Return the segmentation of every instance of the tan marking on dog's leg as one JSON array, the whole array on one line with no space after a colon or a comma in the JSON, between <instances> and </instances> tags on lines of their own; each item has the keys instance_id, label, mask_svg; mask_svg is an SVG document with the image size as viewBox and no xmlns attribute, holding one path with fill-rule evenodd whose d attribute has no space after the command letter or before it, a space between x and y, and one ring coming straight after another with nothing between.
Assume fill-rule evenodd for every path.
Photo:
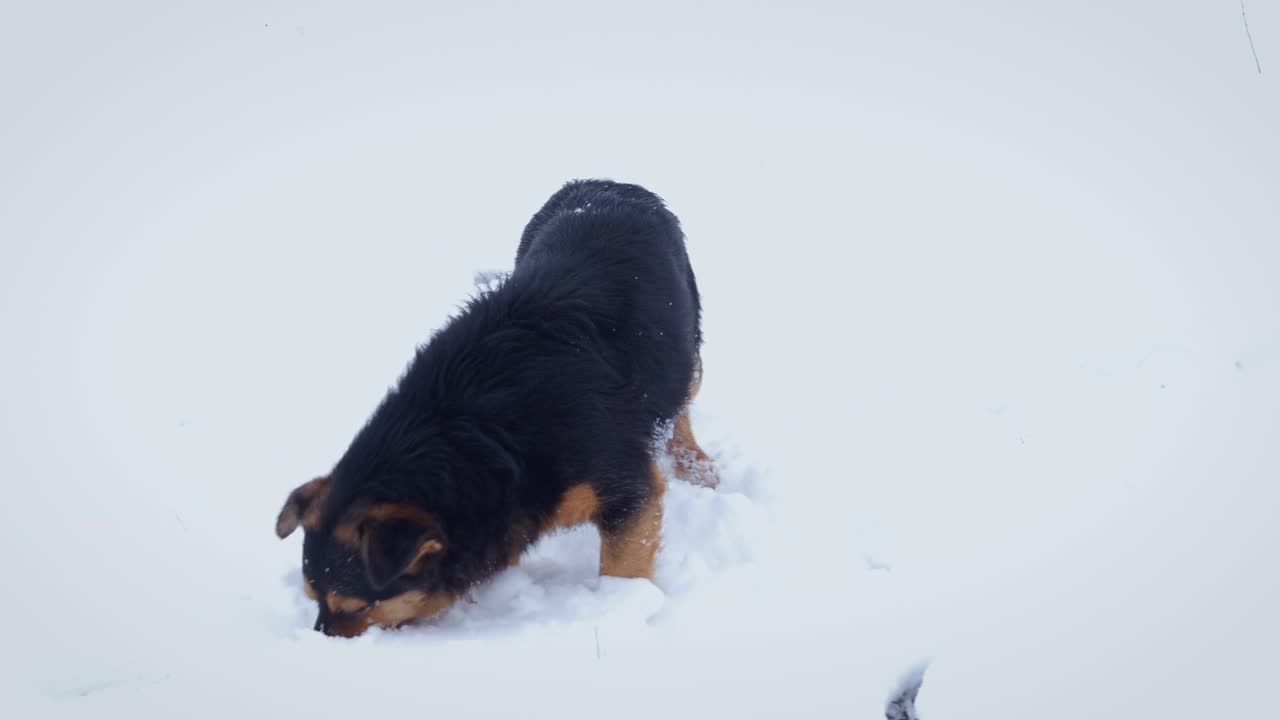
<instances>
[{"instance_id":1,"label":"tan marking on dog's leg","mask_svg":"<svg viewBox=\"0 0 1280 720\"><path fill-rule=\"evenodd\" d=\"M642 507L636 510L625 526L616 532L601 532L601 574L615 577L632 578L652 578L656 554L660 545L664 495L666 487L666 478L656 464L651 462L650 471L653 484L652 494Z\"/></svg>"},{"instance_id":2,"label":"tan marking on dog's leg","mask_svg":"<svg viewBox=\"0 0 1280 720\"><path fill-rule=\"evenodd\" d=\"M695 360L695 374L689 389L685 405L675 419L672 438L667 445L667 451L675 459L675 470L677 477L686 482L711 488L718 487L719 477L711 458L699 445L694 436L689 415L689 405L700 390L702 379L702 365L700 355Z\"/></svg>"},{"instance_id":3,"label":"tan marking on dog's leg","mask_svg":"<svg viewBox=\"0 0 1280 720\"><path fill-rule=\"evenodd\" d=\"M673 435L667 446L667 451L675 461L675 470L677 477L686 482L711 488L718 487L719 478L712 459L698 444L693 434L687 409L675 418Z\"/></svg>"},{"instance_id":4,"label":"tan marking on dog's leg","mask_svg":"<svg viewBox=\"0 0 1280 720\"><path fill-rule=\"evenodd\" d=\"M544 530L571 527L594 520L599 507L599 503L597 495L592 487L586 484L572 486L565 492L555 510L544 526Z\"/></svg>"},{"instance_id":5,"label":"tan marking on dog's leg","mask_svg":"<svg viewBox=\"0 0 1280 720\"><path fill-rule=\"evenodd\" d=\"M668 442L667 450L675 462L675 472L678 478L686 482L711 488L718 487L719 477L712 459L699 445L693 433L687 408L675 418L672 439Z\"/></svg>"}]
</instances>

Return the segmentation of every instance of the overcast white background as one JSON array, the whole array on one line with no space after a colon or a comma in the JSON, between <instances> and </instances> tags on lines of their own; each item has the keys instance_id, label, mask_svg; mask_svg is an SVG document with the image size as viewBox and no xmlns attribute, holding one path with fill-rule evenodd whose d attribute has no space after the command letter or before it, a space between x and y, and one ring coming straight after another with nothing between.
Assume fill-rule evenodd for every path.
<instances>
[{"instance_id":1,"label":"overcast white background","mask_svg":"<svg viewBox=\"0 0 1280 720\"><path fill-rule=\"evenodd\" d=\"M337 696L377 682L369 667L431 665L420 707L527 686L529 708L587 714L548 689L583 679L545 667L538 641L492 638L465 659L486 672L458 673L448 645L406 642L331 647L257 614L264 594L282 596L298 552L269 531L286 491L329 467L418 344L468 295L474 271L509 267L523 222L567 178L608 177L649 186L682 218L705 301L706 377L698 412L712 445L753 469L770 522L740 593L711 578L645 627L680 627L681 642L643 640L604 685L631 690L669 717L797 711L824 717L875 717L891 680L916 658L933 658L921 699L926 718L1265 716L1277 670L1280 524L1280 4L1247 3L1259 74L1236 2L919 2L162 3L4 3L0 18L0 506L4 683L8 717L144 715L204 707L222 687L257 688L243 704L323 715ZM166 686L164 659L211 672ZM323 653L329 675L293 667Z\"/></svg>"}]
</instances>

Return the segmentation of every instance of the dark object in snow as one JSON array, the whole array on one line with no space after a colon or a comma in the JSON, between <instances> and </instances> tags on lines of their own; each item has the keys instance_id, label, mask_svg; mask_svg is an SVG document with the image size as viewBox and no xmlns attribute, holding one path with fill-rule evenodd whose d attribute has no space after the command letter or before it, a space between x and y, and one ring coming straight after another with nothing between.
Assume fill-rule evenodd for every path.
<instances>
[{"instance_id":1,"label":"dark object in snow","mask_svg":"<svg viewBox=\"0 0 1280 720\"><path fill-rule=\"evenodd\" d=\"M522 234L512 273L472 300L424 345L329 474L296 488L279 514L276 531L282 539L303 525L303 584L319 607L316 629L331 635L356 636L372 625L391 627L442 610L472 586L514 562L544 531L591 521L602 531L601 573L625 577L651 577L659 537L665 479L654 460L656 428L675 424L670 446L682 475L708 460L692 436L686 407L700 382L700 299L678 221L658 196L638 186L593 180L569 182L534 215Z\"/></svg>"},{"instance_id":2,"label":"dark object in snow","mask_svg":"<svg viewBox=\"0 0 1280 720\"><path fill-rule=\"evenodd\" d=\"M885 714L887 720L919 720L915 705L916 699L921 686L927 665L922 664L906 673L899 682L898 687L891 696L886 707Z\"/></svg>"}]
</instances>

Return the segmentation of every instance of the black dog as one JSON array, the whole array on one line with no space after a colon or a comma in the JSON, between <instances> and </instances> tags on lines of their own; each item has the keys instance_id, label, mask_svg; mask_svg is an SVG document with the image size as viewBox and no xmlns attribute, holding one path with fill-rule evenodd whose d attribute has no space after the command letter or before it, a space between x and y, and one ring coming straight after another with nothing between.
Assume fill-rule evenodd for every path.
<instances>
[{"instance_id":1,"label":"black dog","mask_svg":"<svg viewBox=\"0 0 1280 720\"><path fill-rule=\"evenodd\" d=\"M475 298L421 349L331 472L294 490L279 515L276 534L286 538L300 523L304 526L303 571L307 592L320 604L316 629L331 635L355 636L374 624L389 628L442 609L470 587L514 562L540 534L557 527L593 521L602 534L601 573L625 577L650 577L659 540L665 479L653 459L660 431L667 429L680 472L714 485L714 472L691 434L686 407L700 380L700 299L678 221L657 196L639 186L603 181L574 181L552 196L523 231L513 272L500 286Z\"/></svg>"}]
</instances>

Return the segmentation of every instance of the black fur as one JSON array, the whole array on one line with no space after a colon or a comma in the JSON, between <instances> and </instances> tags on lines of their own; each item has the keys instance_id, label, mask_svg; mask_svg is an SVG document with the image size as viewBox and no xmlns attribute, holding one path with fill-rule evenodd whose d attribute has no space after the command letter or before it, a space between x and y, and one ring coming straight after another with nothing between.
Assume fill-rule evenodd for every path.
<instances>
[{"instance_id":1,"label":"black fur","mask_svg":"<svg viewBox=\"0 0 1280 720\"><path fill-rule=\"evenodd\" d=\"M589 482L600 499L602 532L620 528L653 491L649 467L655 428L674 417L686 401L701 345L699 296L678 221L655 194L637 186L594 180L569 182L535 214L522 234L513 271L500 286L473 299L425 344L336 465L318 531L306 533L303 570L322 593L328 589L370 599L390 597L407 590L459 593L500 569L533 541L567 487ZM381 588L372 587L363 561L331 538L332 529L353 509L375 503L407 503L430 512L438 521L446 548L419 576L395 578Z\"/></svg>"}]
</instances>

